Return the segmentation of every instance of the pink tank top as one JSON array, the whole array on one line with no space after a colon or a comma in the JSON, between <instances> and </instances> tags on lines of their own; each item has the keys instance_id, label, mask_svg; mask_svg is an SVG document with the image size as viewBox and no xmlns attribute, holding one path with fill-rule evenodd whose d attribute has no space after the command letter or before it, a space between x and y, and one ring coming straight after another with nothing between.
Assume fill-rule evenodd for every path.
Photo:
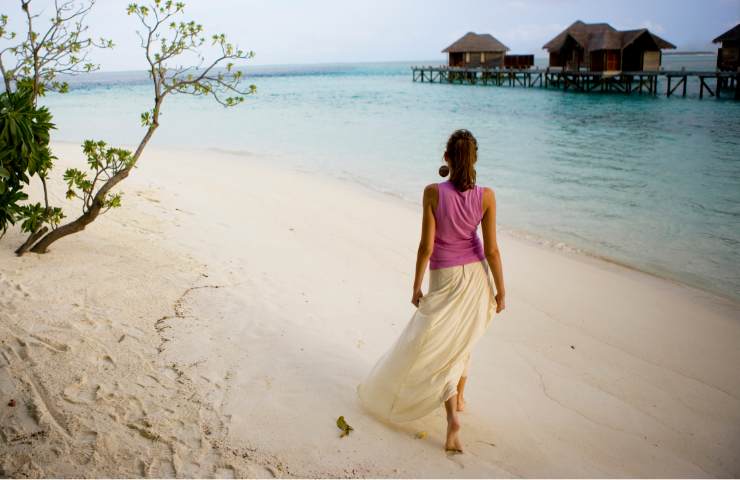
<instances>
[{"instance_id":1,"label":"pink tank top","mask_svg":"<svg viewBox=\"0 0 740 480\"><path fill-rule=\"evenodd\" d=\"M485 259L482 244L477 234L477 228L482 219L482 200L483 188L476 186L464 192L459 192L449 180L438 184L438 203L435 213L436 227L433 251L430 261L430 269L438 269L478 262Z\"/></svg>"}]
</instances>

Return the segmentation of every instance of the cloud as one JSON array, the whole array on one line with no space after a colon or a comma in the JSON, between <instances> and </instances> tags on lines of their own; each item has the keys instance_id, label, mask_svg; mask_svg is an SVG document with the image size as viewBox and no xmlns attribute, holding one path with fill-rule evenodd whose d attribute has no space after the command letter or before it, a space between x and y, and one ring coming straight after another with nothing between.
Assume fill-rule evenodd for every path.
<instances>
[{"instance_id":1,"label":"cloud","mask_svg":"<svg viewBox=\"0 0 740 480\"><path fill-rule=\"evenodd\" d=\"M733 21L731 21L725 22L726 29L728 30L739 24L740 24L740 18L738 18Z\"/></svg>"},{"instance_id":2,"label":"cloud","mask_svg":"<svg viewBox=\"0 0 740 480\"><path fill-rule=\"evenodd\" d=\"M509 26L500 30L500 39L506 39L504 42L516 51L521 51L521 53L539 53L543 44L562 31L567 25L555 23L536 24L532 23L523 23Z\"/></svg>"},{"instance_id":3,"label":"cloud","mask_svg":"<svg viewBox=\"0 0 740 480\"><path fill-rule=\"evenodd\" d=\"M649 20L643 20L640 25L640 28L645 28L651 31L651 32L661 34L666 32L665 28L660 24L656 22L653 22Z\"/></svg>"}]
</instances>

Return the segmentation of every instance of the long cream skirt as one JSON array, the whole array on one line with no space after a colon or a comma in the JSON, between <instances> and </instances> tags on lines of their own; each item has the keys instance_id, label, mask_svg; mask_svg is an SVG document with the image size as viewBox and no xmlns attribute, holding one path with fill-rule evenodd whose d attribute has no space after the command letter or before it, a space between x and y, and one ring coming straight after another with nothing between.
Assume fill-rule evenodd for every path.
<instances>
[{"instance_id":1,"label":"long cream skirt","mask_svg":"<svg viewBox=\"0 0 740 480\"><path fill-rule=\"evenodd\" d=\"M495 313L495 302L491 278L487 264L483 261L469 264L430 271L429 291L421 300L419 307L393 346L377 363L367 378L358 388L359 398L364 407L377 416L390 422L403 422L421 418L440 406L457 391L457 383L467 368L473 346L485 331Z\"/></svg>"}]
</instances>

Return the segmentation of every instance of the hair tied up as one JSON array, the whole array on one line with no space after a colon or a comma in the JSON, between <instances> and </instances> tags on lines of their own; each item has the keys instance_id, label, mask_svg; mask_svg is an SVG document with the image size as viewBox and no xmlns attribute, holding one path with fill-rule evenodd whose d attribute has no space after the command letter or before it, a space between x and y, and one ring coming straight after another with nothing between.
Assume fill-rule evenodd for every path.
<instances>
[{"instance_id":1,"label":"hair tied up","mask_svg":"<svg viewBox=\"0 0 740 480\"><path fill-rule=\"evenodd\" d=\"M450 181L458 191L463 192L474 187L476 183L476 174L475 165L477 161L477 152L478 148L477 141L470 131L463 129L453 132L449 139L446 146L445 157L449 165L448 172L450 176ZM442 168L439 173L442 174Z\"/></svg>"}]
</instances>

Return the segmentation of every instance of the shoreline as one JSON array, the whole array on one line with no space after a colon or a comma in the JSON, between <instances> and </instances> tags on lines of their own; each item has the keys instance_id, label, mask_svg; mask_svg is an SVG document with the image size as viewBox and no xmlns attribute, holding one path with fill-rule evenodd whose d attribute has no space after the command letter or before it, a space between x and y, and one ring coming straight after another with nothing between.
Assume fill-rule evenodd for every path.
<instances>
[{"instance_id":1,"label":"shoreline","mask_svg":"<svg viewBox=\"0 0 740 480\"><path fill-rule=\"evenodd\" d=\"M737 296L730 293L713 289L705 283L698 282L694 283L673 272L661 272L653 271L638 265L623 261L553 238L549 238L539 233L524 229L510 227L505 224L497 224L499 234L509 235L514 238L551 251L606 263L654 277L660 280L671 282L679 286L716 296L718 300L726 301L734 305L740 305L740 291ZM288 164L276 165L267 163L269 158L284 159L288 158L287 162L291 161L287 156L279 154L267 155L247 151L215 147L205 147L197 148L166 145L151 148L167 151L213 153L239 157L271 168L284 169L290 171L309 174L353 185L362 191L387 197L414 210L420 206L420 202L411 199L399 193L378 188L367 182L351 177L336 175L316 169L301 169ZM79 146L76 142L66 141L54 141L55 144L74 146ZM136 148L131 145L123 145L122 148Z\"/></svg>"},{"instance_id":2,"label":"shoreline","mask_svg":"<svg viewBox=\"0 0 740 480\"><path fill-rule=\"evenodd\" d=\"M547 237L539 233L524 229L511 227L504 224L497 224L498 233L510 236L517 239L549 250L607 263L666 281L674 283L678 286L697 290L701 292L715 296L719 299L735 304L740 305L740 296L734 296L729 293L711 289L706 285L690 283L678 275L667 272L661 273L649 270L640 266L623 261L579 247L557 239ZM376 188L368 182L364 182L354 178L340 176L317 170L303 170L287 165L273 166L273 168L281 168L320 176L341 182L345 182L367 192L388 197L416 209L421 205L419 201L413 200L399 193ZM197 150L232 155L250 160L264 163L264 155L241 150L224 149L215 147L205 147ZM174 147L167 146L160 148L170 149ZM275 155L276 158L284 158L280 155ZM189 150L186 146L182 150Z\"/></svg>"},{"instance_id":3,"label":"shoreline","mask_svg":"<svg viewBox=\"0 0 740 480\"><path fill-rule=\"evenodd\" d=\"M468 389L468 410L462 417L466 455L451 458L443 454L444 411L391 429L361 411L354 389L408 321L414 309L408 302L418 230L418 207L338 179L212 152L152 147L123 187L123 207L103 216L82 233L58 242L47 255L16 257L11 252L21 235L11 231L0 244L0 405L17 399L17 407L0 409L1 431L0 470L8 476L385 477L477 476L492 477L617 477L736 476L740 469L740 384L733 368L740 360L740 307L698 290L585 256L560 252L504 235L500 239L509 296L507 310L495 319L475 350ZM83 160L77 146L54 143L60 169ZM342 414L355 431L341 439L334 421ZM64 204L64 189L53 180L52 201Z\"/></svg>"}]
</instances>

